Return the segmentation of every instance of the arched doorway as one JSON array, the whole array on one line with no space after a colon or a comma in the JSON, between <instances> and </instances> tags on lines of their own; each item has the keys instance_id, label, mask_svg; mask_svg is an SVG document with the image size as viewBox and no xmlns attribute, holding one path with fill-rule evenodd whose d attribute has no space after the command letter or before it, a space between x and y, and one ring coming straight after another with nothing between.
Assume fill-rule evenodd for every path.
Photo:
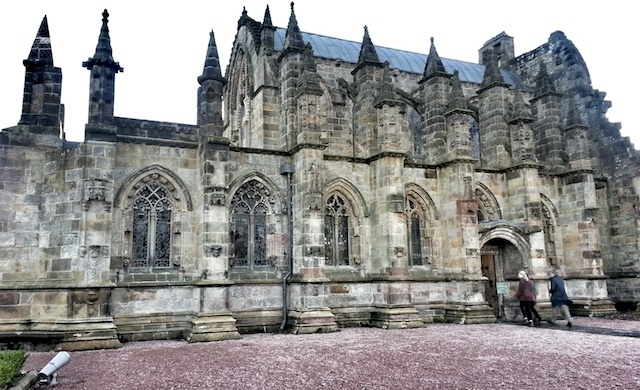
<instances>
[{"instance_id":1,"label":"arched doorway","mask_svg":"<svg viewBox=\"0 0 640 390\"><path fill-rule=\"evenodd\" d=\"M519 249L511 242L503 238L492 238L485 243L481 249L481 263L482 275L488 279L485 285L485 296L488 303L492 308L494 315L498 318L504 317L503 299L505 294L504 288L507 281L517 279L517 272L523 268L524 261L523 256ZM508 289L506 292L508 296Z\"/></svg>"}]
</instances>

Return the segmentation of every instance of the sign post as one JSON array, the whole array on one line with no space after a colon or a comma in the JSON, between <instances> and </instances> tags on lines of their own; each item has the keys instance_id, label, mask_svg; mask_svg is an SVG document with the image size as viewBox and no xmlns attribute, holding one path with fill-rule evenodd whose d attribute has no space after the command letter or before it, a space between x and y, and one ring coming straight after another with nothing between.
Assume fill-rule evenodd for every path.
<instances>
[{"instance_id":1,"label":"sign post","mask_svg":"<svg viewBox=\"0 0 640 390\"><path fill-rule=\"evenodd\" d=\"M504 303L504 295L507 295L509 292L509 283L507 282L498 282L497 281L496 286L498 297L498 301L500 313L500 318L505 318Z\"/></svg>"}]
</instances>

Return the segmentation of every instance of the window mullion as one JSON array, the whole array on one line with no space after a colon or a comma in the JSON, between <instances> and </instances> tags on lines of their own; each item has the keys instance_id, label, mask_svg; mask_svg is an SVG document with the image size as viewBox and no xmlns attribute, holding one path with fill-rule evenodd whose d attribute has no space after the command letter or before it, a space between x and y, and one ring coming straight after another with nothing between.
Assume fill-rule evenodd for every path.
<instances>
[{"instance_id":1,"label":"window mullion","mask_svg":"<svg viewBox=\"0 0 640 390\"><path fill-rule=\"evenodd\" d=\"M254 249L255 231L254 233L255 225L255 221L254 214L250 212L248 219L248 229L247 260L249 268L252 269L254 268L255 259L254 254Z\"/></svg>"},{"instance_id":2,"label":"window mullion","mask_svg":"<svg viewBox=\"0 0 640 390\"><path fill-rule=\"evenodd\" d=\"M335 215L333 222L334 227L333 230L333 249L334 253L333 258L333 266L338 266L340 261L339 254L340 256L339 247L339 216Z\"/></svg>"},{"instance_id":3,"label":"window mullion","mask_svg":"<svg viewBox=\"0 0 640 390\"><path fill-rule=\"evenodd\" d=\"M154 263L156 248L156 233L157 215L156 208L152 207L149 214L149 223L148 221L149 230L147 243L148 247L148 265L150 268L154 268Z\"/></svg>"}]
</instances>

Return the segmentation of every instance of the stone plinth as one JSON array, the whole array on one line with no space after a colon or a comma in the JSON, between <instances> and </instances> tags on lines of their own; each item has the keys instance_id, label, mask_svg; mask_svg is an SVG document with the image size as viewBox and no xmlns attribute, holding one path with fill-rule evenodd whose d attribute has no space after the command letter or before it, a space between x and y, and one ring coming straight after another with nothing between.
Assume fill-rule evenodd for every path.
<instances>
[{"instance_id":1,"label":"stone plinth","mask_svg":"<svg viewBox=\"0 0 640 390\"><path fill-rule=\"evenodd\" d=\"M339 330L334 315L329 308L315 308L313 309L301 309L289 312L288 325L290 331L295 334L301 334L324 333L333 332Z\"/></svg>"},{"instance_id":2,"label":"stone plinth","mask_svg":"<svg viewBox=\"0 0 640 390\"><path fill-rule=\"evenodd\" d=\"M424 326L417 309L409 305L389 305L382 307L376 307L372 313L371 326L386 329L420 328Z\"/></svg>"},{"instance_id":3,"label":"stone plinth","mask_svg":"<svg viewBox=\"0 0 640 390\"><path fill-rule=\"evenodd\" d=\"M75 319L57 320L48 324L41 324L41 326L34 326L34 329L41 328L46 328L50 325L54 326L51 330L63 332L64 336L61 342L57 344L55 349L59 351L71 351L120 348L122 346L119 340L114 322L112 317L102 317L98 318L91 318Z\"/></svg>"},{"instance_id":4,"label":"stone plinth","mask_svg":"<svg viewBox=\"0 0 640 390\"><path fill-rule=\"evenodd\" d=\"M493 323L497 320L493 313L493 310L488 304L472 305L459 304L461 305L452 305L447 307L445 317L446 322L464 324L470 324Z\"/></svg>"},{"instance_id":5,"label":"stone plinth","mask_svg":"<svg viewBox=\"0 0 640 390\"><path fill-rule=\"evenodd\" d=\"M236 321L230 313L219 312L221 313L198 313L191 322L192 324L191 334L187 337L187 341L191 343L196 342L203 342L236 339L240 339L241 337L236 327Z\"/></svg>"}]
</instances>

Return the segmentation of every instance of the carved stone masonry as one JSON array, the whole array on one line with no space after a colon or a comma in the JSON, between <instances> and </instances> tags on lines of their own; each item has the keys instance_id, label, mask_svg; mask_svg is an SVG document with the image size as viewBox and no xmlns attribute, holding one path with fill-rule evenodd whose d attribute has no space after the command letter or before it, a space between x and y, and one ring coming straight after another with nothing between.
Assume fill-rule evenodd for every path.
<instances>
[{"instance_id":1,"label":"carved stone masonry","mask_svg":"<svg viewBox=\"0 0 640 390\"><path fill-rule=\"evenodd\" d=\"M89 209L89 202L94 201L104 202L105 211L107 212L111 211L111 207L113 202L113 183L108 180L94 178L92 179L88 179L84 181L83 202L83 208L85 211Z\"/></svg>"},{"instance_id":2,"label":"carved stone masonry","mask_svg":"<svg viewBox=\"0 0 640 390\"><path fill-rule=\"evenodd\" d=\"M204 252L206 256L209 256L218 257L221 255L222 251L222 246L218 245L205 245L204 248Z\"/></svg>"},{"instance_id":3,"label":"carved stone masonry","mask_svg":"<svg viewBox=\"0 0 640 390\"><path fill-rule=\"evenodd\" d=\"M207 188L205 195L205 207L216 206L226 206L226 192L224 188L215 187Z\"/></svg>"}]
</instances>

